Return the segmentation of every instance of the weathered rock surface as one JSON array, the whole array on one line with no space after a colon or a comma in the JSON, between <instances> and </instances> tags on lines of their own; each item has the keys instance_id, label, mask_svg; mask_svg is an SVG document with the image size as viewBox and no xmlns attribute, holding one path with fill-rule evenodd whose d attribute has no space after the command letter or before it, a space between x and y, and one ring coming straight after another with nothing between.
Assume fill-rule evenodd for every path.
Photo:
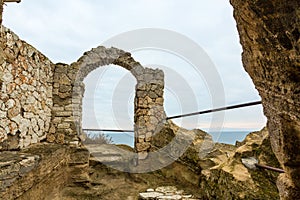
<instances>
[{"instance_id":1,"label":"weathered rock surface","mask_svg":"<svg viewBox=\"0 0 300 200\"><path fill-rule=\"evenodd\" d=\"M282 199L297 199L300 195L300 123L300 59L299 55L300 47L300 1L296 0L285 1L281 0L231 0L234 10L234 15L237 22L237 26L240 36L240 41L243 47L243 65L251 77L262 99L265 114L268 119L268 127L273 150L279 161L283 166L287 174L282 174L278 180L278 186Z\"/></svg>"},{"instance_id":2,"label":"weathered rock surface","mask_svg":"<svg viewBox=\"0 0 300 200\"><path fill-rule=\"evenodd\" d=\"M169 172L173 176L179 176L192 184L200 185L201 195L202 199L279 199L277 187L275 183L278 173L261 170L251 170L246 168L241 161L242 158L254 157L258 159L261 164L266 164L275 167L279 167L279 164L271 149L268 132L265 128L261 131L249 134L243 142L239 143L235 146L225 144L213 143L211 137L206 133L199 130L188 131L187 138L182 138L181 144L186 140L190 140L190 137L194 138L187 151L177 160L192 171L194 175L190 176L181 173L173 174ZM161 141L172 141L173 137L179 133L175 124L170 123L164 130L153 139L154 145L159 148L166 145Z\"/></svg>"},{"instance_id":3,"label":"weathered rock surface","mask_svg":"<svg viewBox=\"0 0 300 200\"><path fill-rule=\"evenodd\" d=\"M153 150L160 149L167 146L165 149L166 154L175 160L179 159L183 163L188 166L193 171L198 174L201 170L201 164L200 164L208 153L211 152L214 146L214 143L211 136L203 131L198 129L192 130L187 130L179 127L169 120L153 138L152 145Z\"/></svg>"},{"instance_id":4,"label":"weathered rock surface","mask_svg":"<svg viewBox=\"0 0 300 200\"><path fill-rule=\"evenodd\" d=\"M182 167L185 168L179 163L175 163L167 169L163 169L147 173L131 173L119 171L117 168L121 165L126 166L128 163L130 156L124 159L124 155L129 155L134 151L131 148L123 145L119 146L111 145L101 145L97 146L88 146L87 148L93 152L89 160L89 167L76 174L84 174L79 177L86 177L79 180L82 181L76 181L77 179L72 180L72 184L68 184L61 192L60 198L65 200L90 199L101 199L105 200L114 199L118 199L137 200L141 191L145 191L152 192L146 188L157 188L156 194L162 194L163 199L173 199L169 197L178 197L180 192L181 197L188 198L192 196L184 194L191 194L198 196L197 186L177 177L167 175L168 171L177 170ZM175 183L178 188L182 189L188 193L184 193L180 190L173 191L175 187L158 187L164 185L174 185ZM179 193L171 196L171 192Z\"/></svg>"},{"instance_id":5,"label":"weathered rock surface","mask_svg":"<svg viewBox=\"0 0 300 200\"><path fill-rule=\"evenodd\" d=\"M215 150L210 153L207 157L210 161L215 161L215 166L209 166L208 168L204 168L201 172L200 181L200 187L205 192L204 199L262 199L279 199L278 191L275 183L278 173L260 169L252 170L247 168L242 164L241 159L244 158L254 157L258 159L260 163L275 167L279 167L279 164L271 149L268 132L265 128L262 131L250 133L242 143L235 147L234 151L225 147L215 147ZM220 155L220 151L225 153ZM218 154L214 155L217 150Z\"/></svg>"},{"instance_id":6,"label":"weathered rock surface","mask_svg":"<svg viewBox=\"0 0 300 200\"><path fill-rule=\"evenodd\" d=\"M27 149L27 148L22 151L5 151L0 153L0 193L1 199L11 200L12 199L45 199L53 197L60 191L62 186L65 185L68 177L67 165L69 157L69 150L65 147L57 145L37 145Z\"/></svg>"}]
</instances>

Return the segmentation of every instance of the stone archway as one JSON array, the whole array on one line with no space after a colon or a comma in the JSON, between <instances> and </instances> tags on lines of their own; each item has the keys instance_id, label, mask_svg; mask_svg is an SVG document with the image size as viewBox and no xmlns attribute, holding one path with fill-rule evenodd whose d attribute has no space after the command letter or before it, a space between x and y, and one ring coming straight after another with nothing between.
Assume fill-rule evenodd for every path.
<instances>
[{"instance_id":1,"label":"stone archway","mask_svg":"<svg viewBox=\"0 0 300 200\"><path fill-rule=\"evenodd\" d=\"M79 141L78 135L82 134L82 102L84 91L83 79L92 71L102 66L106 66L112 64L120 66L131 72L131 74L137 79L136 92L134 103L134 120L135 142L135 149L138 153L140 159L146 158L151 147L150 142L153 136L160 128L159 124L163 123L166 117L163 105L164 75L162 70L156 69L144 68L140 63L135 61L128 52L115 48L107 48L100 46L87 52L75 62L70 65L62 64L57 64L54 71L54 80L53 91L54 101L52 117L52 123L48 140L63 143L78 145Z\"/></svg>"}]
</instances>

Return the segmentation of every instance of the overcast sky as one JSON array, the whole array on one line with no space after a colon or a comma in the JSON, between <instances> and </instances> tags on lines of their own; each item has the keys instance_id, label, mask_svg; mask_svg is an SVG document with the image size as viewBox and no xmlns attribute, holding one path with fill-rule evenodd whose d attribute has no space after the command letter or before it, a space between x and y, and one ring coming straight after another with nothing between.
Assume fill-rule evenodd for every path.
<instances>
[{"instance_id":1,"label":"overcast sky","mask_svg":"<svg viewBox=\"0 0 300 200\"><path fill-rule=\"evenodd\" d=\"M98 46L113 37L128 31L144 28L166 29L184 35L202 47L216 67L221 78L225 93L225 105L261 100L250 78L244 70L241 61L241 48L231 6L228 0L127 0L112 0L106 1L84 0L22 0L21 4L9 3L5 6L3 24L12 30L23 39L38 49L53 62L71 63L76 61L84 52ZM84 104L83 124L85 128L121 128L132 129L134 88L135 81L130 73L119 67L108 66L94 71L85 79L86 89ZM212 108L212 101L209 89L203 77L196 76L191 71L191 65L177 56L158 50L141 50L132 52L135 59L145 66L163 68L166 77L165 96L166 112L168 116ZM232 111L227 111L225 117L224 130L257 130L263 127L266 122L261 105ZM176 123L188 128L196 128L208 129L213 123L211 115L193 117L183 120L176 120Z\"/></svg>"}]
</instances>

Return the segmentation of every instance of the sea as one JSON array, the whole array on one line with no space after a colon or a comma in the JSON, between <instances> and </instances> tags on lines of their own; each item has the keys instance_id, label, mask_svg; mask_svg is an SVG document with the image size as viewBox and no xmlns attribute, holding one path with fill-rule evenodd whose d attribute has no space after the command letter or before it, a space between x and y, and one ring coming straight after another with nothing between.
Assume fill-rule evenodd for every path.
<instances>
[{"instance_id":1,"label":"sea","mask_svg":"<svg viewBox=\"0 0 300 200\"><path fill-rule=\"evenodd\" d=\"M233 145L238 141L240 142L244 140L247 135L252 132L254 132L249 130L250 131L230 131L212 132L208 132L212 137L214 141L215 142L228 144L232 144ZM94 133L90 132L87 134L99 134L99 133L104 135L108 138L111 138L113 144L124 144L129 146L134 147L134 133L130 132L100 132Z\"/></svg>"}]
</instances>

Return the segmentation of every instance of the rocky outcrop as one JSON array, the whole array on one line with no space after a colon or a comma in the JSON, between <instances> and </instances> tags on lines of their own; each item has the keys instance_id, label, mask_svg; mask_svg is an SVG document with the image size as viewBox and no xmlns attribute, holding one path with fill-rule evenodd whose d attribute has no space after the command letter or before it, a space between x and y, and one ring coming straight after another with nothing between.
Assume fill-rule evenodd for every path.
<instances>
[{"instance_id":1,"label":"rocky outcrop","mask_svg":"<svg viewBox=\"0 0 300 200\"><path fill-rule=\"evenodd\" d=\"M160 158L160 160L165 160L165 163L169 159L176 160L182 163L190 168L194 173L198 174L202 170L201 165L203 163L203 159L206 157L209 152L211 152L215 145L210 135L203 131L198 129L192 130L188 130L179 127L170 120L168 120L161 130L153 137L152 146L152 151L156 151L164 148L164 157Z\"/></svg>"},{"instance_id":2,"label":"rocky outcrop","mask_svg":"<svg viewBox=\"0 0 300 200\"><path fill-rule=\"evenodd\" d=\"M47 58L34 48L20 39L10 30L2 26L0 29L1 38L0 45L1 45L0 52L0 123L0 150L15 149L23 148L32 144L37 143L46 138L50 126L52 105L52 98L53 64Z\"/></svg>"},{"instance_id":3,"label":"rocky outcrop","mask_svg":"<svg viewBox=\"0 0 300 200\"><path fill-rule=\"evenodd\" d=\"M244 141L236 145L232 145L216 143L214 144L210 136L205 132L198 130L187 131L186 138L182 138L180 143L184 143L186 139L190 141L190 137L194 138L184 154L183 153L177 161L187 167L193 172L192 177L182 172L171 175L180 177L188 182L195 185L200 186L199 190L202 191L200 196L204 199L279 199L278 191L275 182L279 173L262 170L252 170L245 167L241 161L242 158L256 157L261 164L266 164L275 167L279 167L279 164L275 156L272 152L271 146L267 129L261 131L252 133L248 135ZM169 126L166 126L160 134L156 135L153 141L154 145L159 148L168 144L160 142L172 141L176 134L180 133L175 125L170 122ZM166 173L163 169L161 173Z\"/></svg>"},{"instance_id":4,"label":"rocky outcrop","mask_svg":"<svg viewBox=\"0 0 300 200\"><path fill-rule=\"evenodd\" d=\"M279 199L278 191L275 183L278 173L259 169L252 170L245 167L241 161L242 158L256 157L260 163L275 167L279 167L279 164L276 158L272 152L268 132L265 128L264 130L249 134L244 141L233 148L224 146L215 147L213 151L207 155L204 160L209 161L209 163L215 163L215 165L206 165L201 172L200 181L200 188L205 192L203 198L206 199L271 199L269 200Z\"/></svg>"},{"instance_id":5,"label":"rocky outcrop","mask_svg":"<svg viewBox=\"0 0 300 200\"><path fill-rule=\"evenodd\" d=\"M300 90L299 86L300 80L300 60L299 56L300 46L300 2L297 0L286 1L280 0L231 0L234 10L234 16L237 22L237 26L240 36L240 41L243 47L243 65L251 77L262 99L265 114L268 119L268 127L273 150L276 156L283 167L286 173L281 175L277 183L282 199L297 199L300 195L300 129Z\"/></svg>"},{"instance_id":6,"label":"rocky outcrop","mask_svg":"<svg viewBox=\"0 0 300 200\"><path fill-rule=\"evenodd\" d=\"M32 199L43 200L41 199L58 200L64 199L62 192L64 188L69 187L73 188L79 185L83 185L89 182L89 162L90 154L86 149L76 148L71 148L64 145L43 143L45 144L35 144L25 148L20 151L8 151L0 152L0 191L1 199L11 200L16 199L25 200Z\"/></svg>"}]
</instances>

